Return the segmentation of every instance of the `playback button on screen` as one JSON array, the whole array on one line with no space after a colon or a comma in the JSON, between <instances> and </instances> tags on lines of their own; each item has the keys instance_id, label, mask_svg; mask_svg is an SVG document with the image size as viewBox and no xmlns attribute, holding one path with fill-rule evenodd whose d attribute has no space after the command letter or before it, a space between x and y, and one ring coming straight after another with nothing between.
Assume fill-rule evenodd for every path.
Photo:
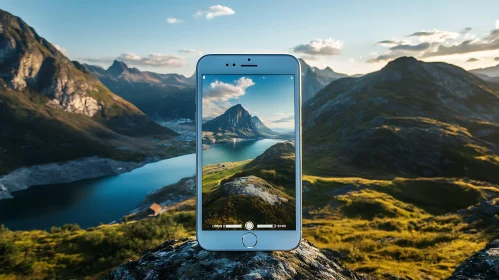
<instances>
[{"instance_id":1,"label":"playback button on screen","mask_svg":"<svg viewBox=\"0 0 499 280\"><path fill-rule=\"evenodd\" d=\"M252 230L254 228L254 224L250 221L249 221L245 223L245 228L248 230Z\"/></svg>"}]
</instances>

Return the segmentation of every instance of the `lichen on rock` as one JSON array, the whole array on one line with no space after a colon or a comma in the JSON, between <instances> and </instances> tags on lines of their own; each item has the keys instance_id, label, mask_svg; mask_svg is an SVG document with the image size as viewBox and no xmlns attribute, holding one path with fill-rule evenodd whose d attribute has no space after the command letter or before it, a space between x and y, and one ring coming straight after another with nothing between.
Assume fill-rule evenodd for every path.
<instances>
[{"instance_id":1,"label":"lichen on rock","mask_svg":"<svg viewBox=\"0 0 499 280\"><path fill-rule=\"evenodd\" d=\"M458 266L452 275L449 280L481 279L499 279L499 240L496 240L486 245L486 247L473 255L466 260Z\"/></svg>"},{"instance_id":2,"label":"lichen on rock","mask_svg":"<svg viewBox=\"0 0 499 280\"><path fill-rule=\"evenodd\" d=\"M314 246L309 241L303 240L297 249L290 251L266 252L212 252L203 250L195 240L184 239L176 241L169 241L160 246L156 251L149 252L139 260L125 263L110 273L105 279L125 279L129 280L134 279L366 279L360 275L342 266L330 250L321 250Z\"/></svg>"}]
</instances>

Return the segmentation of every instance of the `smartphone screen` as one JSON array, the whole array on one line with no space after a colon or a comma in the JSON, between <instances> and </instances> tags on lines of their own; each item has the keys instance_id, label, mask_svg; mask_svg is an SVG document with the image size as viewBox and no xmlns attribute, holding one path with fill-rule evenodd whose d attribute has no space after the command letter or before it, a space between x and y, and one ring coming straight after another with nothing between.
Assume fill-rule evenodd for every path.
<instances>
[{"instance_id":1,"label":"smartphone screen","mask_svg":"<svg viewBox=\"0 0 499 280\"><path fill-rule=\"evenodd\" d=\"M295 75L234 75L203 75L201 80L202 108L202 230L296 230L296 180L295 141L296 135L295 106Z\"/></svg>"}]
</instances>

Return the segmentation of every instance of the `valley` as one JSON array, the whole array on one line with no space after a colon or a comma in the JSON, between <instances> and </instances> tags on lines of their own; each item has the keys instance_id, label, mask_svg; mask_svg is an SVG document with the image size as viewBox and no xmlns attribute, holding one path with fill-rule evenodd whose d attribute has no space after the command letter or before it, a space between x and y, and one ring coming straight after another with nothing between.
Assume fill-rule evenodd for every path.
<instances>
[{"instance_id":1,"label":"valley","mask_svg":"<svg viewBox=\"0 0 499 280\"><path fill-rule=\"evenodd\" d=\"M195 174L194 78L175 74L159 74L137 69L117 60L107 69L70 60L21 19L0 9L0 51L5 55L0 57L0 239L0 278L15 279L99 279L121 264L158 249L170 248L173 240L195 237ZM329 68L319 69L301 60L303 80L303 237L325 254L360 275L385 279L442 279L451 276L457 266L499 236L499 92L497 67L467 71L457 66L440 62L424 62L411 57L399 57L380 70L365 75L348 77ZM207 206L205 230L211 224L265 218L273 222L293 222L294 185L291 131L267 126L259 113L246 110L241 101L203 123L203 199ZM155 203L161 208L152 214L149 210Z\"/></svg>"}]
</instances>

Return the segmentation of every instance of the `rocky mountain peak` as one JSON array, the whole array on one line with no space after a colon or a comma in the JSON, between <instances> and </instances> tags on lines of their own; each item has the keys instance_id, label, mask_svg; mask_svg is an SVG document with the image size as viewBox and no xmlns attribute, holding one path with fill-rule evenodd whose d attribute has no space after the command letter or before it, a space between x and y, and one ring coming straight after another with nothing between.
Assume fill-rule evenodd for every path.
<instances>
[{"instance_id":1,"label":"rocky mountain peak","mask_svg":"<svg viewBox=\"0 0 499 280\"><path fill-rule=\"evenodd\" d=\"M266 127L264 123L256 116L254 116L252 117L253 121L253 122L256 128L262 128Z\"/></svg>"},{"instance_id":2,"label":"rocky mountain peak","mask_svg":"<svg viewBox=\"0 0 499 280\"><path fill-rule=\"evenodd\" d=\"M128 67L124 62L116 60L115 59L113 63L107 70L107 72L114 76L118 76L126 72L128 72Z\"/></svg>"},{"instance_id":3,"label":"rocky mountain peak","mask_svg":"<svg viewBox=\"0 0 499 280\"><path fill-rule=\"evenodd\" d=\"M203 131L222 132L220 131L233 132L244 138L252 138L260 136L274 136L278 134L276 133L263 124L259 118L250 114L241 104L237 104L228 109L221 115L203 124Z\"/></svg>"},{"instance_id":4,"label":"rocky mountain peak","mask_svg":"<svg viewBox=\"0 0 499 280\"><path fill-rule=\"evenodd\" d=\"M424 63L423 62L418 60L413 57L400 57L390 62L380 71L402 71L404 72L409 71L413 71L422 70L422 68Z\"/></svg>"},{"instance_id":5,"label":"rocky mountain peak","mask_svg":"<svg viewBox=\"0 0 499 280\"><path fill-rule=\"evenodd\" d=\"M334 70L328 66L323 70L329 72L334 72Z\"/></svg>"},{"instance_id":6,"label":"rocky mountain peak","mask_svg":"<svg viewBox=\"0 0 499 280\"><path fill-rule=\"evenodd\" d=\"M89 75L87 76L75 67L75 65L51 44L41 37L28 25L21 19L0 9L0 24L1 28L0 37L0 76L12 89L19 91L30 89L44 94L50 98L48 104L54 107L59 107L69 112L81 113L92 117L103 108L103 104L86 94L92 91L99 91L96 80Z\"/></svg>"},{"instance_id":7,"label":"rocky mountain peak","mask_svg":"<svg viewBox=\"0 0 499 280\"><path fill-rule=\"evenodd\" d=\"M240 104L237 104L233 106L226 111L228 112L247 112L244 107Z\"/></svg>"},{"instance_id":8,"label":"rocky mountain peak","mask_svg":"<svg viewBox=\"0 0 499 280\"><path fill-rule=\"evenodd\" d=\"M337 253L331 250L321 250L304 239L296 250L280 252L211 252L203 250L196 241L189 240L167 241L155 251L148 253L139 260L125 263L110 273L105 279L196 279L200 278L209 279L333 279L365 279L353 271L343 267L336 258Z\"/></svg>"}]
</instances>

